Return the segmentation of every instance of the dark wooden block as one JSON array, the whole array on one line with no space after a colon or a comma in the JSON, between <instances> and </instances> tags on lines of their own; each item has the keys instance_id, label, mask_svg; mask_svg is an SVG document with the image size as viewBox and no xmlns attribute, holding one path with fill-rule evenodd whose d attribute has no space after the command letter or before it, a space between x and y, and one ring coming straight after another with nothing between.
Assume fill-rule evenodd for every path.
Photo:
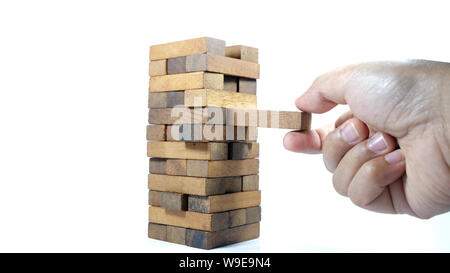
<instances>
[{"instance_id":1,"label":"dark wooden block","mask_svg":"<svg viewBox=\"0 0 450 273\"><path fill-rule=\"evenodd\" d=\"M149 205L161 207L162 192L158 191L149 190Z\"/></svg>"},{"instance_id":2,"label":"dark wooden block","mask_svg":"<svg viewBox=\"0 0 450 273\"><path fill-rule=\"evenodd\" d=\"M188 207L189 211L193 211L201 213L214 213L234 210L244 208L252 207L260 205L261 199L260 191L250 191L248 192L241 192L225 194L221 195L206 196L198 196L190 195L188 198Z\"/></svg>"},{"instance_id":3,"label":"dark wooden block","mask_svg":"<svg viewBox=\"0 0 450 273\"><path fill-rule=\"evenodd\" d=\"M166 172L166 159L162 158L150 158L149 163L149 167L150 173L159 174L165 174Z\"/></svg>"},{"instance_id":4,"label":"dark wooden block","mask_svg":"<svg viewBox=\"0 0 450 273\"><path fill-rule=\"evenodd\" d=\"M230 227L234 227L246 224L246 209L239 209L228 212L230 213Z\"/></svg>"},{"instance_id":5,"label":"dark wooden block","mask_svg":"<svg viewBox=\"0 0 450 273\"><path fill-rule=\"evenodd\" d=\"M171 108L184 105L184 91L171 91L169 92L150 92L149 95L149 100L148 104L149 108L154 109L167 108Z\"/></svg>"},{"instance_id":6,"label":"dark wooden block","mask_svg":"<svg viewBox=\"0 0 450 273\"><path fill-rule=\"evenodd\" d=\"M166 139L166 125L148 125L147 128L146 133L146 137L148 141L165 141Z\"/></svg>"},{"instance_id":7,"label":"dark wooden block","mask_svg":"<svg viewBox=\"0 0 450 273\"><path fill-rule=\"evenodd\" d=\"M167 226L167 241L170 242L174 243L183 244L184 245L186 241L186 228L180 227L171 226Z\"/></svg>"},{"instance_id":8,"label":"dark wooden block","mask_svg":"<svg viewBox=\"0 0 450 273\"><path fill-rule=\"evenodd\" d=\"M257 83L256 79L243 78L239 78L238 81L238 92L243 93L252 94L256 95L257 91Z\"/></svg>"},{"instance_id":9,"label":"dark wooden block","mask_svg":"<svg viewBox=\"0 0 450 273\"><path fill-rule=\"evenodd\" d=\"M250 159L259 157L259 145L260 144L256 143L255 143L233 142L235 143L229 143L229 152L228 150L229 156L228 160L237 160Z\"/></svg>"},{"instance_id":10,"label":"dark wooden block","mask_svg":"<svg viewBox=\"0 0 450 273\"><path fill-rule=\"evenodd\" d=\"M186 73L186 56L181 56L183 57L170 58L168 59L167 66L168 74L175 74Z\"/></svg>"},{"instance_id":11,"label":"dark wooden block","mask_svg":"<svg viewBox=\"0 0 450 273\"><path fill-rule=\"evenodd\" d=\"M229 76L224 76L224 90L233 92L237 92L238 90L238 79L237 77Z\"/></svg>"},{"instance_id":12,"label":"dark wooden block","mask_svg":"<svg viewBox=\"0 0 450 273\"><path fill-rule=\"evenodd\" d=\"M187 210L187 195L178 193L164 192L162 192L161 201L161 207L162 207L168 210L172 210L183 211Z\"/></svg>"},{"instance_id":13,"label":"dark wooden block","mask_svg":"<svg viewBox=\"0 0 450 273\"><path fill-rule=\"evenodd\" d=\"M259 237L259 233L260 229L259 223L253 223L255 224L244 225L236 227L214 232L208 232L196 230L188 229L186 231L186 240L185 244L188 246L200 248L205 249L209 249L225 245L249 240L254 239Z\"/></svg>"},{"instance_id":14,"label":"dark wooden block","mask_svg":"<svg viewBox=\"0 0 450 273\"><path fill-rule=\"evenodd\" d=\"M255 207L251 207L246 209L246 224L254 223L262 221L261 220L261 207L259 206Z\"/></svg>"},{"instance_id":15,"label":"dark wooden block","mask_svg":"<svg viewBox=\"0 0 450 273\"><path fill-rule=\"evenodd\" d=\"M251 191L258 190L259 188L259 175L255 174L256 175L247 175L242 177L242 191Z\"/></svg>"},{"instance_id":16,"label":"dark wooden block","mask_svg":"<svg viewBox=\"0 0 450 273\"><path fill-rule=\"evenodd\" d=\"M148 228L148 237L151 238L161 240L167 241L167 230L166 225L157 224L153 223L149 223Z\"/></svg>"}]
</instances>

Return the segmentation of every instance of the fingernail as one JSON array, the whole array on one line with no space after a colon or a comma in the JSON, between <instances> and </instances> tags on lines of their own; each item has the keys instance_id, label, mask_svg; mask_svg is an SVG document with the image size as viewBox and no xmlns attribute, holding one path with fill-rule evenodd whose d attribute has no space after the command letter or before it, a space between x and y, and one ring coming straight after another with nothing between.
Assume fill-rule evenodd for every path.
<instances>
[{"instance_id":1,"label":"fingernail","mask_svg":"<svg viewBox=\"0 0 450 273\"><path fill-rule=\"evenodd\" d=\"M403 154L401 150L399 149L385 155L385 159L388 163L393 164L400 162L403 160Z\"/></svg>"},{"instance_id":2,"label":"fingernail","mask_svg":"<svg viewBox=\"0 0 450 273\"><path fill-rule=\"evenodd\" d=\"M378 153L384 151L387 147L387 143L382 133L378 132L368 139L368 148L372 151L376 153Z\"/></svg>"},{"instance_id":3,"label":"fingernail","mask_svg":"<svg viewBox=\"0 0 450 273\"><path fill-rule=\"evenodd\" d=\"M341 129L341 135L345 142L351 144L355 142L360 138L359 134L354 125L353 122L347 122Z\"/></svg>"}]
</instances>

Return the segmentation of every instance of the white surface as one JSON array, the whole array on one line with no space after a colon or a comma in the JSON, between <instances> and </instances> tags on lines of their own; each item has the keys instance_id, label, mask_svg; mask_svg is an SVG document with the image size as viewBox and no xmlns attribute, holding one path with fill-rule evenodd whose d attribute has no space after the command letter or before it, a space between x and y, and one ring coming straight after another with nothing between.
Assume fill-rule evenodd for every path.
<instances>
[{"instance_id":1,"label":"white surface","mask_svg":"<svg viewBox=\"0 0 450 273\"><path fill-rule=\"evenodd\" d=\"M147 215L146 175L149 169L146 156L145 127L147 121L148 45L203 36L210 36L226 40L228 45L245 44L260 48L261 79L258 83L258 102L261 109L295 110L293 100L306 89L316 76L338 66L355 62L383 59L423 58L449 62L450 37L448 31L450 20L445 2L425 1L421 4L411 1L379 1L368 3L361 1L311 1L304 3L297 1L190 1L1 1L0 9L0 251L116 251L161 252L198 250L148 239L146 235ZM282 147L283 130L260 129L261 157L261 181L263 216L261 239L217 249L216 251L450 251L450 213L425 221L405 216L381 215L359 209L332 190L331 176L322 165L321 157L290 153ZM314 126L334 121L341 109L314 118Z\"/></svg>"}]
</instances>

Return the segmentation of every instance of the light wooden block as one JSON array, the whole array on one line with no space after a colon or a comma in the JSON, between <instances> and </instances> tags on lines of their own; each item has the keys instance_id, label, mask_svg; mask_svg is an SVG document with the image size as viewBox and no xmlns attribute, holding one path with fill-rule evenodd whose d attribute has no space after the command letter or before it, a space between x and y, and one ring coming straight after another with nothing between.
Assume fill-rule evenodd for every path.
<instances>
[{"instance_id":1,"label":"light wooden block","mask_svg":"<svg viewBox=\"0 0 450 273\"><path fill-rule=\"evenodd\" d=\"M166 140L166 126L164 125L148 125L147 127L146 136L147 140L152 141L162 141Z\"/></svg>"},{"instance_id":2,"label":"light wooden block","mask_svg":"<svg viewBox=\"0 0 450 273\"><path fill-rule=\"evenodd\" d=\"M166 133L167 141L183 141L198 142L221 141L225 141L229 142L232 141L255 142L257 139L258 132L256 127L232 126L200 124L179 124L175 125L167 125Z\"/></svg>"},{"instance_id":3,"label":"light wooden block","mask_svg":"<svg viewBox=\"0 0 450 273\"><path fill-rule=\"evenodd\" d=\"M259 157L259 143L246 143L238 142L236 143L229 143L229 155L228 159L231 160L239 160Z\"/></svg>"},{"instance_id":4,"label":"light wooden block","mask_svg":"<svg viewBox=\"0 0 450 273\"><path fill-rule=\"evenodd\" d=\"M174 74L170 75L156 76L150 78L149 87L149 92L160 92L175 91L191 89L216 89L223 90L224 78L223 74L212 73L202 72L195 72L191 73Z\"/></svg>"},{"instance_id":5,"label":"light wooden block","mask_svg":"<svg viewBox=\"0 0 450 273\"><path fill-rule=\"evenodd\" d=\"M260 191L249 191L247 192L241 192L225 194L221 195L205 196L198 196L190 195L188 198L188 207L189 211L194 211L204 213L214 213L228 211L242 208L246 208L260 205L261 198Z\"/></svg>"},{"instance_id":6,"label":"light wooden block","mask_svg":"<svg viewBox=\"0 0 450 273\"><path fill-rule=\"evenodd\" d=\"M274 111L258 110L258 127L274 128L287 129L302 130L306 130L310 129L311 121L311 113L303 112L279 111Z\"/></svg>"},{"instance_id":7,"label":"light wooden block","mask_svg":"<svg viewBox=\"0 0 450 273\"><path fill-rule=\"evenodd\" d=\"M252 47L240 45L233 45L235 46L230 46L226 47L226 51L225 55L228 57L239 59L250 62L258 63L258 49Z\"/></svg>"},{"instance_id":8,"label":"light wooden block","mask_svg":"<svg viewBox=\"0 0 450 273\"><path fill-rule=\"evenodd\" d=\"M213 106L223 108L229 108L252 109L256 109L257 105L257 99L256 95L225 91L221 90L205 89L199 89L195 90L186 90L184 98L185 98L184 103L186 107L196 107Z\"/></svg>"},{"instance_id":9,"label":"light wooden block","mask_svg":"<svg viewBox=\"0 0 450 273\"><path fill-rule=\"evenodd\" d=\"M254 191L259 189L259 175L255 174L257 175L251 175L243 176L242 179L242 191Z\"/></svg>"},{"instance_id":10,"label":"light wooden block","mask_svg":"<svg viewBox=\"0 0 450 273\"><path fill-rule=\"evenodd\" d=\"M150 60L158 60L190 55L197 54L206 53L210 53L223 56L225 55L225 41L208 37L199 38L186 40L168 43L158 45L154 45L150 47Z\"/></svg>"},{"instance_id":11,"label":"light wooden block","mask_svg":"<svg viewBox=\"0 0 450 273\"><path fill-rule=\"evenodd\" d=\"M238 80L238 92L241 93L251 94L256 95L257 91L257 83L256 79L240 78Z\"/></svg>"},{"instance_id":12,"label":"light wooden block","mask_svg":"<svg viewBox=\"0 0 450 273\"><path fill-rule=\"evenodd\" d=\"M175 175L186 176L187 174L187 160L183 159L167 159L166 164L166 170L165 174L171 175Z\"/></svg>"},{"instance_id":13,"label":"light wooden block","mask_svg":"<svg viewBox=\"0 0 450 273\"><path fill-rule=\"evenodd\" d=\"M171 192L185 194L197 195L201 196L216 195L235 192L240 192L242 189L242 178L240 177L203 178L203 177L176 176L159 174L148 174L148 189L158 191Z\"/></svg>"},{"instance_id":14,"label":"light wooden block","mask_svg":"<svg viewBox=\"0 0 450 273\"><path fill-rule=\"evenodd\" d=\"M187 160L187 175L197 177L222 177L239 176L246 175L257 174L259 170L259 161L256 159L248 159L244 160L229 160L217 161L195 160Z\"/></svg>"},{"instance_id":15,"label":"light wooden block","mask_svg":"<svg viewBox=\"0 0 450 273\"><path fill-rule=\"evenodd\" d=\"M311 113L305 112L283 111L254 110L251 109L227 109L226 118L226 125L243 126L253 126L269 128L291 129L296 130L309 130L311 123Z\"/></svg>"},{"instance_id":16,"label":"light wooden block","mask_svg":"<svg viewBox=\"0 0 450 273\"><path fill-rule=\"evenodd\" d=\"M185 244L188 246L204 249L210 249L221 246L229 244L236 243L258 238L260 233L260 228L259 223L250 224L227 229L220 231L212 232L208 232L196 230L188 229L186 231L186 240Z\"/></svg>"},{"instance_id":17,"label":"light wooden block","mask_svg":"<svg viewBox=\"0 0 450 273\"><path fill-rule=\"evenodd\" d=\"M187 210L187 196L188 195L184 194L169 192L162 192L161 197L161 207L162 207L168 210L184 211Z\"/></svg>"},{"instance_id":18,"label":"light wooden block","mask_svg":"<svg viewBox=\"0 0 450 273\"><path fill-rule=\"evenodd\" d=\"M157 76L166 75L167 73L167 60L158 60L156 61L151 61L149 65L149 75L152 76Z\"/></svg>"},{"instance_id":19,"label":"light wooden block","mask_svg":"<svg viewBox=\"0 0 450 273\"><path fill-rule=\"evenodd\" d=\"M186 57L186 72L192 72L205 71L218 73L231 76L243 77L247 78L258 79L260 74L260 68L259 64L228 57L221 56L209 54L198 54L196 55L191 55Z\"/></svg>"},{"instance_id":20,"label":"light wooden block","mask_svg":"<svg viewBox=\"0 0 450 273\"><path fill-rule=\"evenodd\" d=\"M229 213L217 213L211 214L201 213L190 211L168 211L163 208L157 207L149 207L149 222L159 224L168 225L186 228L208 231L213 231L222 230L228 228L229 224Z\"/></svg>"},{"instance_id":21,"label":"light wooden block","mask_svg":"<svg viewBox=\"0 0 450 273\"><path fill-rule=\"evenodd\" d=\"M147 142L147 156L152 157L164 158L185 159L212 160L226 160L228 157L228 144L226 143L183 142Z\"/></svg>"},{"instance_id":22,"label":"light wooden block","mask_svg":"<svg viewBox=\"0 0 450 273\"><path fill-rule=\"evenodd\" d=\"M168 92L149 92L149 99L148 104L149 108L172 108L177 106L183 106L184 104L184 91L172 91Z\"/></svg>"}]
</instances>

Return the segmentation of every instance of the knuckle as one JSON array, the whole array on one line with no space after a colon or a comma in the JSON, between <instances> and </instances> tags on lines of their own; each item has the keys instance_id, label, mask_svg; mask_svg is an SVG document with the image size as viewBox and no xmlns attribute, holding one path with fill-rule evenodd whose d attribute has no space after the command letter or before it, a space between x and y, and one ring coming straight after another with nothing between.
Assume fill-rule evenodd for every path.
<instances>
[{"instance_id":1,"label":"knuckle","mask_svg":"<svg viewBox=\"0 0 450 273\"><path fill-rule=\"evenodd\" d=\"M379 168L375 162L373 161L368 161L361 166L361 171L366 179L372 181L377 181L376 177L379 172Z\"/></svg>"},{"instance_id":2,"label":"knuckle","mask_svg":"<svg viewBox=\"0 0 450 273\"><path fill-rule=\"evenodd\" d=\"M330 172L334 172L339 162L339 151L340 147L337 143L337 135L336 130L332 132L325 138L322 149L323 153L323 157L324 163L326 167Z\"/></svg>"}]
</instances>

